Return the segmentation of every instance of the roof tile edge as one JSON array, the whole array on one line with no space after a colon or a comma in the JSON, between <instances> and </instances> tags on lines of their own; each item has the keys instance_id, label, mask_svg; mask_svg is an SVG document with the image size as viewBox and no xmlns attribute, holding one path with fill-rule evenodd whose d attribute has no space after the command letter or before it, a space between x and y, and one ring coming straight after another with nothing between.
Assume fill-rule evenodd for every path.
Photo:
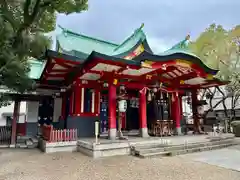
<instances>
[{"instance_id":1,"label":"roof tile edge","mask_svg":"<svg viewBox=\"0 0 240 180\"><path fill-rule=\"evenodd\" d=\"M142 36L145 36L142 38L146 38L146 36L142 29L143 29L144 25L144 23L142 23L140 27L135 30L133 34L124 40L119 46L114 49L114 51L118 50L120 48L135 36L139 33L142 33Z\"/></svg>"},{"instance_id":2,"label":"roof tile edge","mask_svg":"<svg viewBox=\"0 0 240 180\"><path fill-rule=\"evenodd\" d=\"M96 38L89 36L74 32L62 27L63 26L58 25L58 27L63 31L61 32L76 36L77 37L81 37L89 39L100 42L108 44L114 46L118 46L120 45L112 42L111 42L103 40L102 39Z\"/></svg>"}]
</instances>

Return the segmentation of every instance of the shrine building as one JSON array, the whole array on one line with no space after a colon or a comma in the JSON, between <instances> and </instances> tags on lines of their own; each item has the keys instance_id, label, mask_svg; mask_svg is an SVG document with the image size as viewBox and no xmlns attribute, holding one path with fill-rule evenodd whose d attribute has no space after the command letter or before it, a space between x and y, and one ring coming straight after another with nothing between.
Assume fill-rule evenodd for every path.
<instances>
[{"instance_id":1,"label":"shrine building","mask_svg":"<svg viewBox=\"0 0 240 180\"><path fill-rule=\"evenodd\" d=\"M31 66L30 77L36 81L37 89L33 92L22 94L11 94L15 102L12 133L13 138L16 134L29 135L27 134L35 135L37 132L37 126L45 124L52 125L57 129L69 129L74 128L78 129L78 137L94 137L95 121L100 121L100 134L108 134L109 139L115 139L117 135L118 119L121 118L121 129L124 131L139 130L139 136L146 137L150 135L154 135L154 124L158 121L166 122L170 134L181 134L182 106L182 96L190 96L193 107L193 113L196 112L197 96L197 90L221 85L225 84L214 77L218 71L210 68L197 56L188 49L189 36L168 50L160 54L155 54L149 45L142 26L134 31L132 35L126 38L122 43L118 44L102 40L76 33L64 28L60 27L62 31L56 38L56 51L47 50L42 62L31 60ZM26 121L21 124L17 123L18 106L21 101L27 101L27 112ZM118 102L123 94L127 103L126 112L118 112Z\"/></svg>"}]
</instances>

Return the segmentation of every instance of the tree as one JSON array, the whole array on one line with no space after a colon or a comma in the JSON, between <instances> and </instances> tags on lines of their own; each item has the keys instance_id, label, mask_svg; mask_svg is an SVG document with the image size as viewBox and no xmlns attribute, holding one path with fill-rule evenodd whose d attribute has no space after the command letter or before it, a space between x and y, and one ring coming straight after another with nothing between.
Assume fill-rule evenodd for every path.
<instances>
[{"instance_id":1,"label":"tree","mask_svg":"<svg viewBox=\"0 0 240 180\"><path fill-rule=\"evenodd\" d=\"M51 40L43 34L55 30L56 14L61 13L69 14L75 12L81 12L88 9L88 0L1 0L0 3L0 43L0 86L4 86L10 89L21 93L27 90L32 89L33 83L28 77L29 65L27 61L29 57L34 57L38 58L45 53L46 48L51 44Z\"/></svg>"},{"instance_id":2,"label":"tree","mask_svg":"<svg viewBox=\"0 0 240 180\"><path fill-rule=\"evenodd\" d=\"M229 31L228 35L228 39L232 44L231 60L229 64L224 64L226 69L228 69L228 74L226 75L225 73L225 78L223 74L223 77L226 79L230 81L230 82L226 87L226 89L229 94L231 98L230 117L231 120L235 120L235 109L239 106L240 90L240 72L239 74L240 68L240 24Z\"/></svg>"},{"instance_id":3,"label":"tree","mask_svg":"<svg viewBox=\"0 0 240 180\"><path fill-rule=\"evenodd\" d=\"M226 91L219 87L212 88L207 90L206 96L209 101L209 106L210 108L206 111L205 116L212 111L218 106L222 103L224 110L226 118L228 114L226 103L227 99L232 98L232 109L234 109L237 103L240 96L240 74L238 73L240 69L239 59L240 31L240 26L237 26L232 29L228 31L224 29L221 25L212 24L193 42L190 45L192 51L202 59L209 67L220 70L217 77L225 81L231 81L231 83L226 86ZM220 93L222 97L218 101L213 104L213 99L216 92Z\"/></svg>"}]
</instances>

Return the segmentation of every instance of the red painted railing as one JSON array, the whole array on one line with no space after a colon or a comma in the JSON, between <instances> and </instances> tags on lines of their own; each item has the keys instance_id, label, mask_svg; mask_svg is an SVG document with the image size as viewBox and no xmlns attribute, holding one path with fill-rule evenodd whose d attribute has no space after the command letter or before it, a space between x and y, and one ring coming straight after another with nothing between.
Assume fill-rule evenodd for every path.
<instances>
[{"instance_id":1,"label":"red painted railing","mask_svg":"<svg viewBox=\"0 0 240 180\"><path fill-rule=\"evenodd\" d=\"M52 125L43 125L42 128L42 135L45 140L49 142L59 142L72 141L76 141L77 139L77 129L68 129L58 130L54 130Z\"/></svg>"}]
</instances>

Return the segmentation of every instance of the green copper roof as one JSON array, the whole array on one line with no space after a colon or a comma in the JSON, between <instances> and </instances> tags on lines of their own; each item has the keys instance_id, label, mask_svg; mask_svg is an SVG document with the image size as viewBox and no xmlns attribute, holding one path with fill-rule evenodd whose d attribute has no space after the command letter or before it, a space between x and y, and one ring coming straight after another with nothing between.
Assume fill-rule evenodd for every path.
<instances>
[{"instance_id":1,"label":"green copper roof","mask_svg":"<svg viewBox=\"0 0 240 180\"><path fill-rule=\"evenodd\" d=\"M162 53L158 54L159 55L163 56L179 53L190 55L196 57L200 59L198 56L191 52L190 48L189 47L189 43L190 35L187 35L184 40L181 41L172 47L168 50L167 50Z\"/></svg>"},{"instance_id":2,"label":"green copper roof","mask_svg":"<svg viewBox=\"0 0 240 180\"><path fill-rule=\"evenodd\" d=\"M97 52L104 55L122 58L126 55L133 51L140 43L144 44L144 42L147 42L146 36L142 29L144 25L143 23L140 27L135 30L133 34L120 44L118 44L98 39L86 36L81 34L75 33L71 31L64 28L60 27L62 31L57 37L57 44L59 52L78 57L82 61L88 58L89 55L93 52ZM201 60L198 56L191 52L189 46L189 42L190 36L188 35L181 41L168 50L160 54L156 54L152 53L151 48L147 44L148 50L145 49L146 52L150 52L152 55L161 56L178 55L176 54L188 55L197 58ZM140 55L141 57L144 55Z\"/></svg>"},{"instance_id":3,"label":"green copper roof","mask_svg":"<svg viewBox=\"0 0 240 180\"><path fill-rule=\"evenodd\" d=\"M113 54L111 55L115 55L123 53L129 50L134 47L138 42L139 44L139 41L143 42L146 38L146 36L142 29L144 26L144 24L142 24L140 28L136 29L133 34L129 37L121 44L115 49L114 50Z\"/></svg>"},{"instance_id":4,"label":"green copper roof","mask_svg":"<svg viewBox=\"0 0 240 180\"><path fill-rule=\"evenodd\" d=\"M39 79L42 73L45 66L46 62L35 60L37 59L32 58L30 59L29 60L30 67L29 78L34 79Z\"/></svg>"},{"instance_id":5,"label":"green copper roof","mask_svg":"<svg viewBox=\"0 0 240 180\"><path fill-rule=\"evenodd\" d=\"M142 29L144 25L142 24L140 28L136 29L133 34L124 41L119 45L114 43L105 41L98 39L86 36L81 34L75 33L60 26L62 30L61 34L57 35L57 45L59 49L60 52L67 53L73 55L77 55L75 56L81 55L81 57L86 57L86 55L89 55L93 51L112 56L120 54L130 50L132 48L139 43L139 41L143 42L146 38L146 36Z\"/></svg>"},{"instance_id":6,"label":"green copper roof","mask_svg":"<svg viewBox=\"0 0 240 180\"><path fill-rule=\"evenodd\" d=\"M178 49L189 51L189 47L188 44L189 46L189 41L190 37L191 36L187 35L184 40L181 41L175 45L171 48L168 50L180 50Z\"/></svg>"},{"instance_id":7,"label":"green copper roof","mask_svg":"<svg viewBox=\"0 0 240 180\"><path fill-rule=\"evenodd\" d=\"M95 52L103 53L107 55L111 55L113 53L114 49L118 47L118 45L114 43L109 42L102 40L86 36L81 34L75 33L71 31L64 28L60 27L62 29L62 33L58 35L57 36L57 42L60 47L59 48L65 51L78 51L85 54L91 54L92 51L97 51Z\"/></svg>"}]
</instances>

